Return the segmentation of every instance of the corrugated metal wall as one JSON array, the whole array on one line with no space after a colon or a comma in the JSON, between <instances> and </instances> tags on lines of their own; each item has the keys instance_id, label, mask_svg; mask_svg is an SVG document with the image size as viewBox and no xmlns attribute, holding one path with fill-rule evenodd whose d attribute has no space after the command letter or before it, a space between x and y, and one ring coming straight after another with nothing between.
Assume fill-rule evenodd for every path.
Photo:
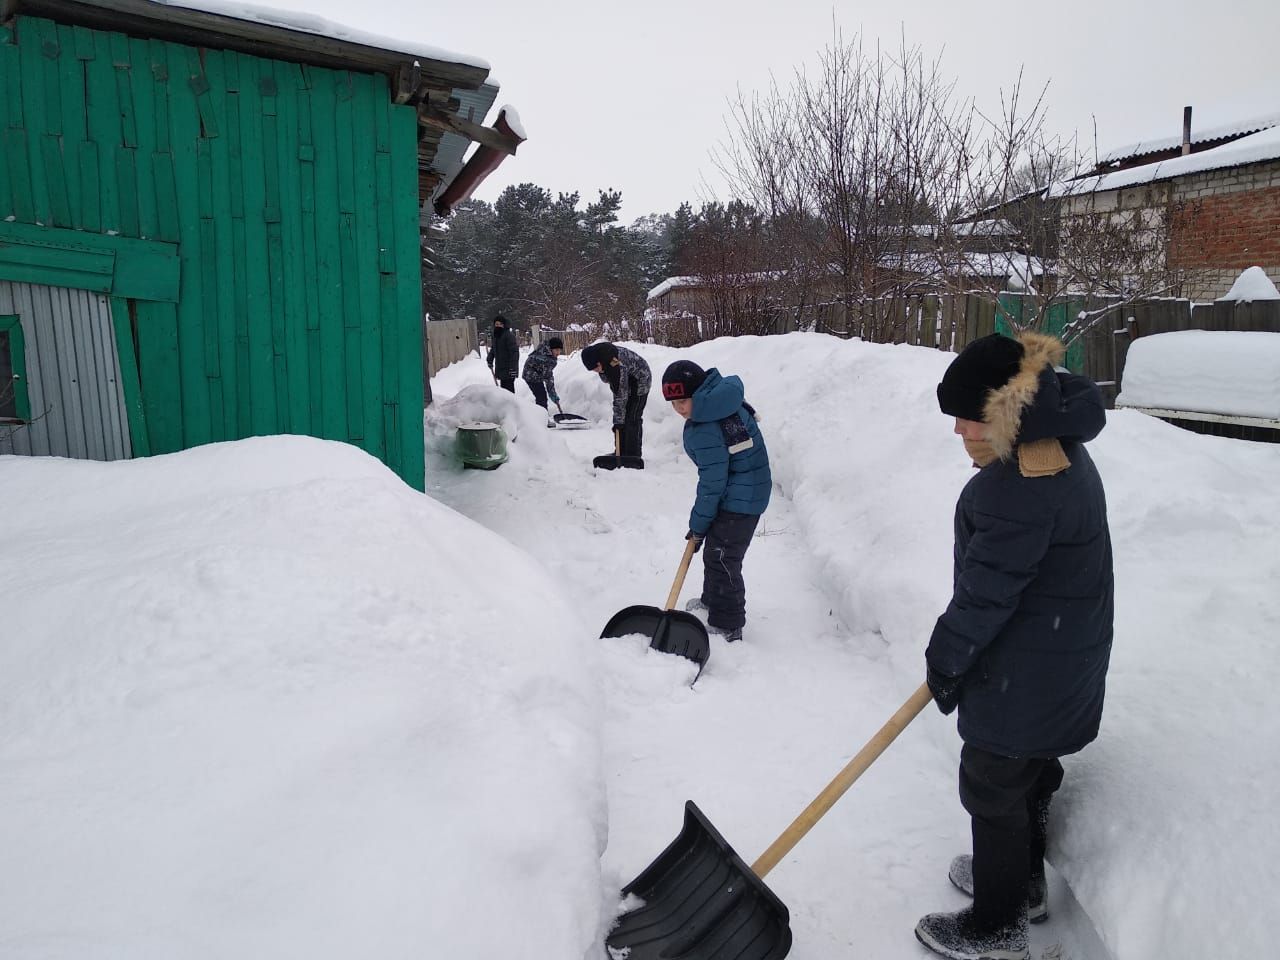
<instances>
[{"instance_id":1,"label":"corrugated metal wall","mask_svg":"<svg viewBox=\"0 0 1280 960\"><path fill-rule=\"evenodd\" d=\"M108 298L88 291L0 281L0 314L18 314L25 342L26 378L32 421L23 427L0 427L0 454L47 455L99 460L128 459L131 451L116 344Z\"/></svg>"}]
</instances>

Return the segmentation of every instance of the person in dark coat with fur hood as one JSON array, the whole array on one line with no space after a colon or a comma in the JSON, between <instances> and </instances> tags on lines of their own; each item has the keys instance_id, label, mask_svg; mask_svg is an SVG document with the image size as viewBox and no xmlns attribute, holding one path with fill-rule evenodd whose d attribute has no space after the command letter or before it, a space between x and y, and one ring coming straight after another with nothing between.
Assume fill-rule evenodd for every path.
<instances>
[{"instance_id":1,"label":"person in dark coat with fur hood","mask_svg":"<svg viewBox=\"0 0 1280 960\"><path fill-rule=\"evenodd\" d=\"M955 430L978 471L964 487L956 507L953 597L935 625L926 653L927 685L945 715L958 708L962 746L959 780L961 802L972 819L972 853L953 860L948 879L973 899L972 906L958 912L926 915L916 927L917 938L933 951L953 960L1023 960L1029 956L1027 924L1047 918L1044 856L1050 799L1064 777L1060 757L1079 751L1098 736L1113 633L1113 564L1103 483L1084 445L1104 429L1105 407L1100 390L1089 378L1055 370L1065 354L1061 341L1041 334L1023 333L1016 340L996 334L972 342L950 365L936 391L942 412L956 418Z\"/></svg>"},{"instance_id":2,"label":"person in dark coat with fur hood","mask_svg":"<svg viewBox=\"0 0 1280 960\"><path fill-rule=\"evenodd\" d=\"M706 611L709 629L724 635L728 643L741 639L745 622L745 583L742 573L743 561L760 518L769 503L772 486L769 457L752 408L745 400L743 382L736 376L723 377L716 368L706 370L686 359L670 363L662 378L663 396L686 421L683 432L683 447L698 469L698 485L685 539L695 540L695 553L705 542L703 591L685 608L691 612Z\"/></svg>"},{"instance_id":3,"label":"person in dark coat with fur hood","mask_svg":"<svg viewBox=\"0 0 1280 960\"><path fill-rule=\"evenodd\" d=\"M515 393L515 380L519 371L519 344L515 331L510 328L504 316L498 314L493 321L491 345L487 355L487 362L497 382L504 390Z\"/></svg>"},{"instance_id":4,"label":"person in dark coat with fur hood","mask_svg":"<svg viewBox=\"0 0 1280 960\"><path fill-rule=\"evenodd\" d=\"M643 425L643 414L651 385L651 371L646 361L633 351L605 340L589 345L582 350L581 358L585 368L597 374L609 386L613 396L613 430L616 436L616 446L623 457L642 457Z\"/></svg>"}]
</instances>

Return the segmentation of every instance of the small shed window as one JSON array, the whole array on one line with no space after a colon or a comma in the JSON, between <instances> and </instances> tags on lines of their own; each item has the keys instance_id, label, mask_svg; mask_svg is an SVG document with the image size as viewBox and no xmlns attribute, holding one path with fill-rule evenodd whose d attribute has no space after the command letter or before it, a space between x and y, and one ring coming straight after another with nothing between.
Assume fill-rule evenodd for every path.
<instances>
[{"instance_id":1,"label":"small shed window","mask_svg":"<svg viewBox=\"0 0 1280 960\"><path fill-rule=\"evenodd\" d=\"M24 423L30 421L30 408L27 389L25 363L25 347L19 318L15 315L0 315L0 424Z\"/></svg>"}]
</instances>

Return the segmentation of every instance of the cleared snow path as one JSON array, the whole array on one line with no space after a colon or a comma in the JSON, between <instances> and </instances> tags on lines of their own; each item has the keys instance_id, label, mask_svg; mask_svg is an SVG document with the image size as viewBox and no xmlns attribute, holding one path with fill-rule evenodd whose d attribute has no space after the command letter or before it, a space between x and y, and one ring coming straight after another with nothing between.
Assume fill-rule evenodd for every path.
<instances>
[{"instance_id":1,"label":"cleared snow path","mask_svg":"<svg viewBox=\"0 0 1280 960\"><path fill-rule=\"evenodd\" d=\"M912 691L892 667L879 633L852 633L841 619L834 588L812 552L788 493L778 486L746 559L749 623L743 643L730 645L713 635L710 662L694 688L692 663L653 652L637 639L599 641L606 705L603 760L608 791L609 839L604 865L606 883L619 888L645 866L679 833L685 799L694 799L749 864L788 825ZM680 558L696 473L678 445L679 423L646 423L645 471L594 471L590 459L612 446L608 429L547 431L521 404L522 420L510 463L490 473L460 470L449 454L446 429L437 429L428 451L428 492L508 538L543 562L590 623L602 627L614 612L633 603L663 604ZM929 955L911 935L915 922L926 911L961 908L966 901L945 879L950 858L968 849L968 824L953 787L958 745L925 725L953 725L930 708L766 879L791 912L795 960L849 957L921 958ZM1033 958L1103 960L1107 951L1057 879L1051 887L1051 921L1033 930ZM483 383L484 367L475 374L451 369L452 383L437 385L437 401L467 383ZM681 593L680 606L700 591L700 555ZM504 589L501 571L494 571L494 589Z\"/></svg>"}]
</instances>

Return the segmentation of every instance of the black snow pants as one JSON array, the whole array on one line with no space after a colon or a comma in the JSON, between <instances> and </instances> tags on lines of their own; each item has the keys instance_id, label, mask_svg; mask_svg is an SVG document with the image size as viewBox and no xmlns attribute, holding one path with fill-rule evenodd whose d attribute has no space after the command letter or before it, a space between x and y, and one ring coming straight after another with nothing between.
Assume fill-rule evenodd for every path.
<instances>
[{"instance_id":1,"label":"black snow pants","mask_svg":"<svg viewBox=\"0 0 1280 960\"><path fill-rule=\"evenodd\" d=\"M531 381L525 380L533 394L537 405L544 409L548 409L548 395L544 383L535 381Z\"/></svg>"},{"instance_id":2,"label":"black snow pants","mask_svg":"<svg viewBox=\"0 0 1280 960\"><path fill-rule=\"evenodd\" d=\"M727 630L744 627L746 594L741 565L760 519L759 515L722 511L717 514L705 536L702 550L704 563L704 581L702 599L708 609L708 625Z\"/></svg>"},{"instance_id":3,"label":"black snow pants","mask_svg":"<svg viewBox=\"0 0 1280 960\"><path fill-rule=\"evenodd\" d=\"M648 392L635 393L633 381L631 393L626 403L621 441L621 455L626 456L642 457L643 421L643 413L648 397Z\"/></svg>"},{"instance_id":4,"label":"black snow pants","mask_svg":"<svg viewBox=\"0 0 1280 960\"><path fill-rule=\"evenodd\" d=\"M1030 875L1043 876L1048 811L1052 794L1061 786L1064 770L1057 758L1006 758L966 744L962 747L959 780L960 799L971 817L973 853L974 917L983 927L996 927L1015 920L1026 908Z\"/></svg>"},{"instance_id":5,"label":"black snow pants","mask_svg":"<svg viewBox=\"0 0 1280 960\"><path fill-rule=\"evenodd\" d=\"M514 374L510 376L500 376L499 379L501 388L515 394L515 376Z\"/></svg>"}]
</instances>

